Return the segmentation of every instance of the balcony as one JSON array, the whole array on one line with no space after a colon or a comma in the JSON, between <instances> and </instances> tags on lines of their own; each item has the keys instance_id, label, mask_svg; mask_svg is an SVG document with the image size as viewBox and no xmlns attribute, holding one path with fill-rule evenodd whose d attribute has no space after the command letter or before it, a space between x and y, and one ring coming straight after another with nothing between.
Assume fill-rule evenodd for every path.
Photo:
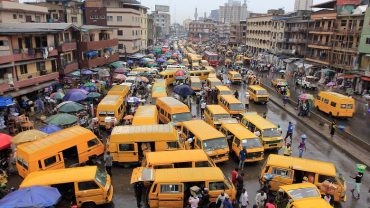
<instances>
[{"instance_id":1,"label":"balcony","mask_svg":"<svg viewBox=\"0 0 370 208\"><path fill-rule=\"evenodd\" d=\"M333 34L334 30L334 28L330 28L314 27L310 27L309 29L309 33L317 33L326 34L324 33L329 34Z\"/></svg>"},{"instance_id":2,"label":"balcony","mask_svg":"<svg viewBox=\"0 0 370 208\"><path fill-rule=\"evenodd\" d=\"M59 52L63 52L75 50L77 49L77 45L76 41L73 41L73 40L69 42L65 42L63 43L58 46L58 50Z\"/></svg>"},{"instance_id":3,"label":"balcony","mask_svg":"<svg viewBox=\"0 0 370 208\"><path fill-rule=\"evenodd\" d=\"M26 49L25 51L17 49L15 49L13 50L14 54L2 56L0 56L0 64L9 63L11 62L24 61L43 58L42 51L42 50L38 48L39 49ZM57 56L58 54L58 50L54 49L48 53L48 57L53 56Z\"/></svg>"},{"instance_id":4,"label":"balcony","mask_svg":"<svg viewBox=\"0 0 370 208\"><path fill-rule=\"evenodd\" d=\"M42 75L40 75L40 72L38 72L34 74L27 74L26 76L20 77L20 80L14 82L14 87L17 89L34 85L37 85L41 83L54 80L58 80L59 76L59 73L57 72L52 72L48 74Z\"/></svg>"},{"instance_id":5,"label":"balcony","mask_svg":"<svg viewBox=\"0 0 370 208\"><path fill-rule=\"evenodd\" d=\"M102 57L98 57L93 59L89 59L83 60L81 64L81 68L92 68L105 65L106 64L120 60L119 59L119 54L117 53L115 54L114 54L108 58Z\"/></svg>"},{"instance_id":6,"label":"balcony","mask_svg":"<svg viewBox=\"0 0 370 208\"><path fill-rule=\"evenodd\" d=\"M328 59L330 58L324 58L317 56L311 55L307 55L306 58L307 61L309 61L321 64L328 65L329 65L330 60Z\"/></svg>"},{"instance_id":7,"label":"balcony","mask_svg":"<svg viewBox=\"0 0 370 208\"><path fill-rule=\"evenodd\" d=\"M105 48L113 47L118 45L118 39L110 39L108 40L93 41L87 42L81 42L81 49L82 51L97 50Z\"/></svg>"},{"instance_id":8,"label":"balcony","mask_svg":"<svg viewBox=\"0 0 370 208\"><path fill-rule=\"evenodd\" d=\"M0 64L9 63L13 61L13 56L15 55L2 55L4 56L0 56Z\"/></svg>"},{"instance_id":9,"label":"balcony","mask_svg":"<svg viewBox=\"0 0 370 208\"><path fill-rule=\"evenodd\" d=\"M313 41L308 41L308 47L315 48L330 49L331 49L333 44L330 42Z\"/></svg>"},{"instance_id":10,"label":"balcony","mask_svg":"<svg viewBox=\"0 0 370 208\"><path fill-rule=\"evenodd\" d=\"M63 68L62 66L62 74L67 74L76 70L79 68L78 65L77 61L72 62L63 64L62 63Z\"/></svg>"}]
</instances>

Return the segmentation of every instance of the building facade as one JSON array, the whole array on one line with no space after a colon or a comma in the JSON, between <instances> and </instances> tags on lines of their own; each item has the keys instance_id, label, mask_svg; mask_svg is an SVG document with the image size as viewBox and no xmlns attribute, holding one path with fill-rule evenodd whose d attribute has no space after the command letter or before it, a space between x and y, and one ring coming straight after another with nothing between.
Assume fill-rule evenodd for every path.
<instances>
[{"instance_id":1,"label":"building facade","mask_svg":"<svg viewBox=\"0 0 370 208\"><path fill-rule=\"evenodd\" d=\"M16 23L37 22L42 23L47 21L48 10L46 7L20 3L17 1L0 1L0 23Z\"/></svg>"},{"instance_id":2,"label":"building facade","mask_svg":"<svg viewBox=\"0 0 370 208\"><path fill-rule=\"evenodd\" d=\"M222 6L219 7L219 17L218 21L221 22L228 24L233 23L239 22L241 20L246 20L247 16L248 16L247 5L246 1L244 1L243 5L240 1L230 0Z\"/></svg>"},{"instance_id":3,"label":"building facade","mask_svg":"<svg viewBox=\"0 0 370 208\"><path fill-rule=\"evenodd\" d=\"M148 14L147 21L148 22L147 29L148 39L147 46L149 47L155 45L156 41L156 35L155 37L156 32L156 28L154 24L153 14L152 16L152 14Z\"/></svg>"},{"instance_id":4,"label":"building facade","mask_svg":"<svg viewBox=\"0 0 370 208\"><path fill-rule=\"evenodd\" d=\"M216 31L216 24L214 21L210 20L205 20L207 21L192 21L189 25L189 31L188 35L189 41L195 42L208 41L211 39L212 35L214 35ZM219 33L219 32L220 31L216 32Z\"/></svg>"},{"instance_id":5,"label":"building facade","mask_svg":"<svg viewBox=\"0 0 370 208\"><path fill-rule=\"evenodd\" d=\"M313 4L313 0L295 0L294 9L294 11L301 11L308 10L312 10L311 7Z\"/></svg>"},{"instance_id":6,"label":"building facade","mask_svg":"<svg viewBox=\"0 0 370 208\"><path fill-rule=\"evenodd\" d=\"M154 20L154 24L156 25L157 29L157 34L158 34L160 38L164 38L169 35L170 32L171 18L170 14L167 12L155 11L151 14L153 14Z\"/></svg>"},{"instance_id":7,"label":"building facade","mask_svg":"<svg viewBox=\"0 0 370 208\"><path fill-rule=\"evenodd\" d=\"M276 17L272 18L271 42L271 46L269 50L271 53L278 54L282 51L280 51L285 40L284 33L285 35L285 31L286 21L290 18L288 17Z\"/></svg>"},{"instance_id":8,"label":"building facade","mask_svg":"<svg viewBox=\"0 0 370 208\"><path fill-rule=\"evenodd\" d=\"M280 49L280 53L286 55L295 57L304 58L306 53L308 40L308 28L310 23L310 19L305 19L302 17L294 17L287 20L286 23L284 34L284 39L279 49Z\"/></svg>"},{"instance_id":9,"label":"building facade","mask_svg":"<svg viewBox=\"0 0 370 208\"><path fill-rule=\"evenodd\" d=\"M272 45L272 42L271 37L272 39L273 24L272 19L276 17L272 15L265 15L263 16L251 17L247 19L247 23L246 46L247 50L252 53L256 53L268 51L270 50Z\"/></svg>"}]
</instances>

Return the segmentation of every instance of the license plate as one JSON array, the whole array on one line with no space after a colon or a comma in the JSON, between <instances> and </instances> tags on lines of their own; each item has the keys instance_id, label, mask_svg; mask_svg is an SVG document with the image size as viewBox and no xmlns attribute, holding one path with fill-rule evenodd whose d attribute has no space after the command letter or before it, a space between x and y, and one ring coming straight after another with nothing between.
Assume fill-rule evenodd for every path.
<instances>
[{"instance_id":1,"label":"license plate","mask_svg":"<svg viewBox=\"0 0 370 208\"><path fill-rule=\"evenodd\" d=\"M271 147L277 146L277 144L270 144L272 145L268 145Z\"/></svg>"}]
</instances>

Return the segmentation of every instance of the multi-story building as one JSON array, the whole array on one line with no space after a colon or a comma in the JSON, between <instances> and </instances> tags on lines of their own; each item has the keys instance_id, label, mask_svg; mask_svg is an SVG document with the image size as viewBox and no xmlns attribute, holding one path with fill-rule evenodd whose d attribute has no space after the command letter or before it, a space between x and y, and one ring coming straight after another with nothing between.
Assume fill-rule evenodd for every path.
<instances>
[{"instance_id":1,"label":"multi-story building","mask_svg":"<svg viewBox=\"0 0 370 208\"><path fill-rule=\"evenodd\" d=\"M265 16L261 16L251 17L247 19L247 25L246 44L247 50L252 53L256 53L268 51L271 49L272 42L271 37L272 39L273 24L272 19L276 17L277 16L269 15L263 15Z\"/></svg>"},{"instance_id":2,"label":"multi-story building","mask_svg":"<svg viewBox=\"0 0 370 208\"><path fill-rule=\"evenodd\" d=\"M240 1L230 0L222 6L219 7L219 17L218 21L229 24L232 23L238 22L241 20L246 20L247 16L248 16L247 5L246 0L244 0L244 2L242 5Z\"/></svg>"},{"instance_id":3,"label":"multi-story building","mask_svg":"<svg viewBox=\"0 0 370 208\"><path fill-rule=\"evenodd\" d=\"M210 20L205 20L207 21L192 21L189 25L189 33L188 35L189 41L197 42L202 41L209 41L212 35L215 34L216 28L216 24L214 21Z\"/></svg>"},{"instance_id":4,"label":"multi-story building","mask_svg":"<svg viewBox=\"0 0 370 208\"><path fill-rule=\"evenodd\" d=\"M171 17L169 13L169 6L159 5L154 6L156 7L155 11L153 11L154 23L155 24L157 28L157 32L161 38L164 38L169 35L170 31L171 19Z\"/></svg>"},{"instance_id":5,"label":"multi-story building","mask_svg":"<svg viewBox=\"0 0 370 208\"><path fill-rule=\"evenodd\" d=\"M247 25L246 21L240 21L237 23L232 23L230 27L230 31L229 42L231 45L244 45L246 42Z\"/></svg>"},{"instance_id":6,"label":"multi-story building","mask_svg":"<svg viewBox=\"0 0 370 208\"><path fill-rule=\"evenodd\" d=\"M55 37L62 34L72 27L72 25L68 26L64 24L62 25L58 24L36 23L0 23L0 30L0 94L3 94L14 97L42 89L56 82L59 78L58 63L58 50Z\"/></svg>"},{"instance_id":7,"label":"multi-story building","mask_svg":"<svg viewBox=\"0 0 370 208\"><path fill-rule=\"evenodd\" d=\"M102 66L115 61L119 61L119 55L120 54L116 53L118 46L118 40L115 36L113 28L101 26L91 25L84 25L80 28L81 30L78 42L79 48L79 62L80 68L92 68Z\"/></svg>"},{"instance_id":8,"label":"multi-story building","mask_svg":"<svg viewBox=\"0 0 370 208\"><path fill-rule=\"evenodd\" d=\"M210 19L214 21L219 21L220 17L219 9L214 9L216 10L211 10L209 18Z\"/></svg>"},{"instance_id":9,"label":"multi-story building","mask_svg":"<svg viewBox=\"0 0 370 208\"><path fill-rule=\"evenodd\" d=\"M279 49L283 47L282 46L285 40L284 35L285 30L286 22L289 18L289 17L282 16L280 17L276 17L272 18L271 43L270 52L276 54L280 53Z\"/></svg>"},{"instance_id":10,"label":"multi-story building","mask_svg":"<svg viewBox=\"0 0 370 208\"><path fill-rule=\"evenodd\" d=\"M360 41L358 50L359 54L359 69L361 73L361 81L360 81L358 86L358 90L361 94L364 92L369 92L370 88L370 23L370 12L370 8L367 8L364 20L363 28L362 29Z\"/></svg>"},{"instance_id":11,"label":"multi-story building","mask_svg":"<svg viewBox=\"0 0 370 208\"><path fill-rule=\"evenodd\" d=\"M216 29L217 33L216 34L218 39L226 41L228 41L230 37L231 26L230 24L226 24L221 22L217 22L216 25Z\"/></svg>"},{"instance_id":12,"label":"multi-story building","mask_svg":"<svg viewBox=\"0 0 370 208\"><path fill-rule=\"evenodd\" d=\"M118 38L118 49L121 57L125 57L129 54L137 53L141 50L146 50L147 48L146 40L147 26L146 16L146 12L148 8L141 5L140 2L133 0L124 0L120 1L112 0L85 0L85 19L87 24L103 26L107 26L115 29L114 35Z\"/></svg>"},{"instance_id":13,"label":"multi-story building","mask_svg":"<svg viewBox=\"0 0 370 208\"><path fill-rule=\"evenodd\" d=\"M156 31L155 33L156 26L155 28L153 16L152 14L148 14L148 22L147 29L148 39L147 46L149 47L155 45L156 41L156 35L155 37Z\"/></svg>"},{"instance_id":14,"label":"multi-story building","mask_svg":"<svg viewBox=\"0 0 370 208\"><path fill-rule=\"evenodd\" d=\"M310 10L311 10L311 7L313 3L313 0L295 0L294 9L294 11Z\"/></svg>"},{"instance_id":15,"label":"multi-story building","mask_svg":"<svg viewBox=\"0 0 370 208\"><path fill-rule=\"evenodd\" d=\"M32 4L34 5L46 7L48 9L47 22L59 22L72 23L76 25L82 25L83 23L83 13L81 8L82 4L80 1L74 0L63 1L59 0L46 0L46 2L27 2L27 4Z\"/></svg>"},{"instance_id":16,"label":"multi-story building","mask_svg":"<svg viewBox=\"0 0 370 208\"><path fill-rule=\"evenodd\" d=\"M0 0L0 23L16 23L37 22L46 22L47 20L48 9L45 7L27 4L23 4L18 2L18 0L4 1L6 0Z\"/></svg>"},{"instance_id":17,"label":"multi-story building","mask_svg":"<svg viewBox=\"0 0 370 208\"><path fill-rule=\"evenodd\" d=\"M141 40L140 51L144 53L145 51L148 47L147 43L148 41L148 18L147 9L140 8L140 26L141 30L140 32L141 36Z\"/></svg>"},{"instance_id":18,"label":"multi-story building","mask_svg":"<svg viewBox=\"0 0 370 208\"><path fill-rule=\"evenodd\" d=\"M189 18L188 18L184 20L183 23L184 28L186 32L189 32L189 27L190 23L194 20L192 20Z\"/></svg>"}]
</instances>

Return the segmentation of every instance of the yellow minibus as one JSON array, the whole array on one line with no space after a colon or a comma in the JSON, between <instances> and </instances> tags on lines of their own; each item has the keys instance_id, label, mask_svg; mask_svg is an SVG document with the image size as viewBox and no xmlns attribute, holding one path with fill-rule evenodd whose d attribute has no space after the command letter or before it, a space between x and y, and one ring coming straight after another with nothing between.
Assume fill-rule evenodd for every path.
<instances>
[{"instance_id":1,"label":"yellow minibus","mask_svg":"<svg viewBox=\"0 0 370 208\"><path fill-rule=\"evenodd\" d=\"M132 121L132 125L149 125L158 124L158 113L157 109L155 105L146 105L144 106L139 106L136 110L135 114Z\"/></svg>"},{"instance_id":2,"label":"yellow minibus","mask_svg":"<svg viewBox=\"0 0 370 208\"><path fill-rule=\"evenodd\" d=\"M221 81L217 78L207 78L206 81L206 86L207 86L212 89L213 89L217 86L219 86L223 85Z\"/></svg>"},{"instance_id":3,"label":"yellow minibus","mask_svg":"<svg viewBox=\"0 0 370 208\"><path fill-rule=\"evenodd\" d=\"M189 82L190 87L195 91L200 91L202 88L202 83L199 77L197 77L193 76L195 77L190 77Z\"/></svg>"},{"instance_id":4,"label":"yellow minibus","mask_svg":"<svg viewBox=\"0 0 370 208\"><path fill-rule=\"evenodd\" d=\"M204 119L207 123L211 125L217 129L220 127L223 119L231 119L231 116L222 106L218 105L206 105L206 107L204 111Z\"/></svg>"},{"instance_id":5,"label":"yellow minibus","mask_svg":"<svg viewBox=\"0 0 370 208\"><path fill-rule=\"evenodd\" d=\"M241 101L237 99L234 95L221 95L219 101L219 105L223 107L232 117L240 117L243 112L244 114L244 106L241 102Z\"/></svg>"},{"instance_id":6,"label":"yellow minibus","mask_svg":"<svg viewBox=\"0 0 370 208\"><path fill-rule=\"evenodd\" d=\"M107 123L105 123L106 117L108 117L115 118L117 122L121 121L125 112L125 101L123 97L118 95L106 95L100 102L97 107L97 117L99 121L99 125L103 126Z\"/></svg>"},{"instance_id":7,"label":"yellow minibus","mask_svg":"<svg viewBox=\"0 0 370 208\"><path fill-rule=\"evenodd\" d=\"M130 90L129 86L125 85L115 85L108 91L107 95L118 95L126 99L128 97L129 91Z\"/></svg>"},{"instance_id":8,"label":"yellow minibus","mask_svg":"<svg viewBox=\"0 0 370 208\"><path fill-rule=\"evenodd\" d=\"M209 207L216 207L216 201L221 192L225 192L229 197L232 203L235 199L236 195L236 191L234 186L229 179L223 173L220 168L216 167L192 168L182 168L160 169L149 169L140 167L134 169L131 178L131 183L135 183L139 181L144 182L150 182L150 186L147 197L149 206L152 208L161 208L165 207L170 208L182 208L187 206L187 203L192 192L198 192L201 187L207 188L209 192L209 197L211 203Z\"/></svg>"},{"instance_id":9,"label":"yellow minibus","mask_svg":"<svg viewBox=\"0 0 370 208\"><path fill-rule=\"evenodd\" d=\"M314 160L300 158L289 156L285 156L273 154L270 154L263 167L260 174L260 180L264 183L266 179L265 175L268 174L273 176L269 183L271 191L278 191L279 186L300 183L304 182L304 178L308 178L308 182L320 187L324 182L329 181L336 187L335 193L333 197L334 201L340 202L346 200L346 186L345 182L342 178L337 176L336 166L332 163ZM325 194L323 191L321 194Z\"/></svg>"},{"instance_id":10,"label":"yellow minibus","mask_svg":"<svg viewBox=\"0 0 370 208\"><path fill-rule=\"evenodd\" d=\"M176 99L171 97L162 97L157 99L156 104L158 110L159 116L159 121L164 124L170 123L171 122L175 124L179 122L191 120L192 118L189 107L183 103Z\"/></svg>"},{"instance_id":11,"label":"yellow minibus","mask_svg":"<svg viewBox=\"0 0 370 208\"><path fill-rule=\"evenodd\" d=\"M202 82L206 81L206 80L209 76L210 73L212 73L208 70L189 70L188 72L189 76L194 77L199 77L199 78Z\"/></svg>"},{"instance_id":12,"label":"yellow minibus","mask_svg":"<svg viewBox=\"0 0 370 208\"><path fill-rule=\"evenodd\" d=\"M140 162L143 157L144 157L146 152L153 151L165 151L183 149L183 144L180 142L178 134L174 126L169 124L161 125L157 125L119 126L114 127L110 136L108 144L109 148L108 148L111 153L114 162L123 163L133 163Z\"/></svg>"},{"instance_id":13,"label":"yellow minibus","mask_svg":"<svg viewBox=\"0 0 370 208\"><path fill-rule=\"evenodd\" d=\"M330 115L330 116L337 117L352 117L355 112L355 101L353 98L334 92L325 91L321 91L315 98L314 101L314 105L317 109Z\"/></svg>"},{"instance_id":14,"label":"yellow minibus","mask_svg":"<svg viewBox=\"0 0 370 208\"><path fill-rule=\"evenodd\" d=\"M168 96L167 91L167 86L165 82L165 80L161 79L160 80L156 80L152 87L151 96L151 104L155 105L156 104L156 100L161 97L166 97Z\"/></svg>"},{"instance_id":15,"label":"yellow minibus","mask_svg":"<svg viewBox=\"0 0 370 208\"><path fill-rule=\"evenodd\" d=\"M282 147L283 141L280 131L276 125L266 119L265 119L259 115L255 112L251 112L249 113L245 113L240 123L250 130L253 133L259 132L259 134L264 146L264 149L279 149Z\"/></svg>"},{"instance_id":16,"label":"yellow minibus","mask_svg":"<svg viewBox=\"0 0 370 208\"><path fill-rule=\"evenodd\" d=\"M110 177L105 170L101 170L96 166L86 166L84 167L76 167L63 169L39 171L30 173L23 181L20 185L21 188L36 186L49 186L57 188L63 197L65 197L77 204L78 207L95 207L98 205L108 204L112 201L113 195L113 188Z\"/></svg>"},{"instance_id":17,"label":"yellow minibus","mask_svg":"<svg viewBox=\"0 0 370 208\"><path fill-rule=\"evenodd\" d=\"M217 96L217 100L219 101L221 95L233 95L233 92L231 91L229 87L222 85L218 85L220 86L216 86L215 88Z\"/></svg>"},{"instance_id":18,"label":"yellow minibus","mask_svg":"<svg viewBox=\"0 0 370 208\"><path fill-rule=\"evenodd\" d=\"M85 128L78 126L74 126L69 128L53 133L42 139L27 143L17 146L16 157L17 160L16 165L18 173L21 177L25 177L30 173L36 171L52 169L59 169L69 167L73 165L84 163L88 161L92 161L104 153L104 145L93 132Z\"/></svg>"},{"instance_id":19,"label":"yellow minibus","mask_svg":"<svg viewBox=\"0 0 370 208\"><path fill-rule=\"evenodd\" d=\"M269 99L269 95L267 91L267 90L262 87L258 85L249 85L247 89L247 91L249 94L249 100L255 102L266 104L267 103Z\"/></svg>"},{"instance_id":20,"label":"yellow minibus","mask_svg":"<svg viewBox=\"0 0 370 208\"><path fill-rule=\"evenodd\" d=\"M230 150L235 157L239 159L240 151L245 147L247 152L247 157L244 162L253 162L260 161L264 159L264 149L260 138L248 130L242 125L239 123L227 123L220 126L220 131L225 134L228 141Z\"/></svg>"},{"instance_id":21,"label":"yellow minibus","mask_svg":"<svg viewBox=\"0 0 370 208\"><path fill-rule=\"evenodd\" d=\"M194 149L192 150L178 150L172 151L152 152L148 152L145 157L142 163L142 167L158 169L171 168L192 168L209 167L213 167L217 166L214 163L203 150L199 149Z\"/></svg>"},{"instance_id":22,"label":"yellow minibus","mask_svg":"<svg viewBox=\"0 0 370 208\"><path fill-rule=\"evenodd\" d=\"M160 77L166 81L166 85L169 86L167 85L172 85L175 81L176 75L175 77L177 69L175 71L175 69L173 70L165 70L159 73Z\"/></svg>"},{"instance_id":23,"label":"yellow minibus","mask_svg":"<svg viewBox=\"0 0 370 208\"><path fill-rule=\"evenodd\" d=\"M242 76L240 75L241 74L235 71L229 71L227 75L228 80L230 80L232 84L233 83L241 83L242 81Z\"/></svg>"},{"instance_id":24,"label":"yellow minibus","mask_svg":"<svg viewBox=\"0 0 370 208\"><path fill-rule=\"evenodd\" d=\"M203 149L212 160L216 163L227 161L229 158L229 150L227 142L225 136L220 132L202 120L193 120L189 121L186 121L179 124L181 131L180 135L185 142L185 147L188 149Z\"/></svg>"}]
</instances>

